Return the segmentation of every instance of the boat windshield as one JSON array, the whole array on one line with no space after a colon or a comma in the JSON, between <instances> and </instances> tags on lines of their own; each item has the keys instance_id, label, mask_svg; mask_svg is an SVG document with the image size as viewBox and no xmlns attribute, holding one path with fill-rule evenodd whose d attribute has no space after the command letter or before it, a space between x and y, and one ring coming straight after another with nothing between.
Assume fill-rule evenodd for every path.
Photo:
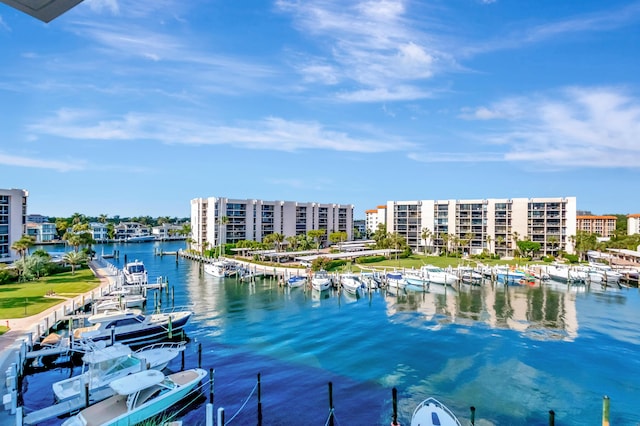
<instances>
[{"instance_id":1,"label":"boat windshield","mask_svg":"<svg viewBox=\"0 0 640 426\"><path fill-rule=\"evenodd\" d=\"M144 271L144 265L140 264L135 264L133 265L129 265L128 267L128 271L131 273L143 273Z\"/></svg>"}]
</instances>

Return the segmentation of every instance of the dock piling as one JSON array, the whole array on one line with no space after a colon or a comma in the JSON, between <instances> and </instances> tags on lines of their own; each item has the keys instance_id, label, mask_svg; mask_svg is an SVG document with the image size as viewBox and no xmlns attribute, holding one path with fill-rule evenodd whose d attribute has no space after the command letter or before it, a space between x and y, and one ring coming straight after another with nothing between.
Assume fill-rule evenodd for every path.
<instances>
[{"instance_id":1,"label":"dock piling","mask_svg":"<svg viewBox=\"0 0 640 426\"><path fill-rule=\"evenodd\" d=\"M397 390L394 386L392 389L392 408L393 412L392 417L392 425L395 426L399 426L399 424L397 421Z\"/></svg>"},{"instance_id":2,"label":"dock piling","mask_svg":"<svg viewBox=\"0 0 640 426\"><path fill-rule=\"evenodd\" d=\"M470 417L470 422L472 426L476 425L475 424L475 414L476 410L475 406L471 406L470 409L471 414Z\"/></svg>"},{"instance_id":3,"label":"dock piling","mask_svg":"<svg viewBox=\"0 0 640 426\"><path fill-rule=\"evenodd\" d=\"M602 426L609 426L610 424L609 420L610 410L610 399L606 394L603 398L603 411Z\"/></svg>"},{"instance_id":4,"label":"dock piling","mask_svg":"<svg viewBox=\"0 0 640 426\"><path fill-rule=\"evenodd\" d=\"M549 426L554 426L555 424L555 414L554 410L549 410Z\"/></svg>"},{"instance_id":5,"label":"dock piling","mask_svg":"<svg viewBox=\"0 0 640 426\"><path fill-rule=\"evenodd\" d=\"M257 414L258 418L258 426L262 426L262 412L261 391L261 384L260 373L258 373L257 376L257 388L258 406L258 410Z\"/></svg>"}]
</instances>

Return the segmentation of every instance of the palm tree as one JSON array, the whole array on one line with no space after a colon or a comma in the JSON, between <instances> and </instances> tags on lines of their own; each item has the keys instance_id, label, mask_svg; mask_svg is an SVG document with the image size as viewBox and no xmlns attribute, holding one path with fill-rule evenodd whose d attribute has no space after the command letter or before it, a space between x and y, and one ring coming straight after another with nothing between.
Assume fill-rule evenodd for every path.
<instances>
[{"instance_id":1,"label":"palm tree","mask_svg":"<svg viewBox=\"0 0 640 426\"><path fill-rule=\"evenodd\" d=\"M519 241L519 234L517 231L513 231L511 235L514 243L513 253L515 256L515 253L518 241Z\"/></svg>"},{"instance_id":2,"label":"palm tree","mask_svg":"<svg viewBox=\"0 0 640 426\"><path fill-rule=\"evenodd\" d=\"M421 233L421 237L425 242L424 251L425 257L427 253L428 240L429 241L432 235L432 231L431 230L427 228L423 228Z\"/></svg>"},{"instance_id":3,"label":"palm tree","mask_svg":"<svg viewBox=\"0 0 640 426\"><path fill-rule=\"evenodd\" d=\"M107 222L107 220L108 216L105 214L100 214L98 218L98 221L103 224Z\"/></svg>"},{"instance_id":4,"label":"palm tree","mask_svg":"<svg viewBox=\"0 0 640 426\"><path fill-rule=\"evenodd\" d=\"M503 246L505 242L505 241L504 237L500 236L499 235L496 239L496 243L497 247L505 248Z\"/></svg>"},{"instance_id":5,"label":"palm tree","mask_svg":"<svg viewBox=\"0 0 640 426\"><path fill-rule=\"evenodd\" d=\"M550 236L547 241L548 241L548 243L551 247L551 253L553 256L557 256L556 249L556 247L558 243L559 242L557 237L553 236Z\"/></svg>"},{"instance_id":6,"label":"palm tree","mask_svg":"<svg viewBox=\"0 0 640 426\"><path fill-rule=\"evenodd\" d=\"M277 252L281 250L281 246L283 241L285 240L285 236L283 234L277 233L273 233L272 235L271 233L272 238L276 245L276 250Z\"/></svg>"},{"instance_id":7,"label":"palm tree","mask_svg":"<svg viewBox=\"0 0 640 426\"><path fill-rule=\"evenodd\" d=\"M320 229L316 230L311 230L307 232L308 235L316 241L317 247L317 251L318 249L319 251L322 238L326 234L326 230L324 229Z\"/></svg>"},{"instance_id":8,"label":"palm tree","mask_svg":"<svg viewBox=\"0 0 640 426\"><path fill-rule=\"evenodd\" d=\"M290 237L286 237L286 240L289 245L289 248L294 251L297 250L298 245L298 241L299 241L297 236L288 236Z\"/></svg>"},{"instance_id":9,"label":"palm tree","mask_svg":"<svg viewBox=\"0 0 640 426\"><path fill-rule=\"evenodd\" d=\"M30 247L34 245L35 241L34 237L24 234L20 239L15 241L11 246L11 249L17 252L23 261L27 255Z\"/></svg>"},{"instance_id":10,"label":"palm tree","mask_svg":"<svg viewBox=\"0 0 640 426\"><path fill-rule=\"evenodd\" d=\"M465 241L468 246L468 256L472 255L471 254L471 245L472 241L475 236L475 234L470 232L465 234Z\"/></svg>"},{"instance_id":11,"label":"palm tree","mask_svg":"<svg viewBox=\"0 0 640 426\"><path fill-rule=\"evenodd\" d=\"M76 251L66 252L63 258L64 262L72 266L72 276L75 272L75 270L76 266L82 264L86 259L84 253L78 252Z\"/></svg>"},{"instance_id":12,"label":"palm tree","mask_svg":"<svg viewBox=\"0 0 640 426\"><path fill-rule=\"evenodd\" d=\"M491 247L491 243L492 239L491 235L487 234L485 237L485 239L487 246L487 251L490 253L492 253Z\"/></svg>"}]
</instances>

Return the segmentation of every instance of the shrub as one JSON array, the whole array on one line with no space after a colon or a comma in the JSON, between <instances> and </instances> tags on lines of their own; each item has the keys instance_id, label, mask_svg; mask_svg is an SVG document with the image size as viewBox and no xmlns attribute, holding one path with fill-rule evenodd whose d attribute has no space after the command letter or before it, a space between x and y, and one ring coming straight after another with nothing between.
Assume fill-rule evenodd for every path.
<instances>
[{"instance_id":1,"label":"shrub","mask_svg":"<svg viewBox=\"0 0 640 426\"><path fill-rule=\"evenodd\" d=\"M356 263L360 264L373 263L374 263L386 260L385 256L378 255L380 256L372 256L360 257L356 259Z\"/></svg>"}]
</instances>

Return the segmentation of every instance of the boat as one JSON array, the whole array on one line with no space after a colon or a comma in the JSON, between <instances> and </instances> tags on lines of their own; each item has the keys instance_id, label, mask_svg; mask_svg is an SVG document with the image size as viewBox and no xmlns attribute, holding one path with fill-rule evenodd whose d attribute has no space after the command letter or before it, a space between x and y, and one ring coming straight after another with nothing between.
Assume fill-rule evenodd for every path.
<instances>
[{"instance_id":1,"label":"boat","mask_svg":"<svg viewBox=\"0 0 640 426\"><path fill-rule=\"evenodd\" d=\"M292 288L295 288L302 287L306 284L307 280L306 276L294 275L287 279L287 285Z\"/></svg>"},{"instance_id":2,"label":"boat","mask_svg":"<svg viewBox=\"0 0 640 426\"><path fill-rule=\"evenodd\" d=\"M313 273L311 280L311 284L313 289L320 291L326 290L330 288L332 284L331 278L326 270L320 270Z\"/></svg>"},{"instance_id":3,"label":"boat","mask_svg":"<svg viewBox=\"0 0 640 426\"><path fill-rule=\"evenodd\" d=\"M352 273L346 273L340 275L340 282L345 291L352 294L357 294L361 287L362 287L362 283L356 275Z\"/></svg>"},{"instance_id":4,"label":"boat","mask_svg":"<svg viewBox=\"0 0 640 426\"><path fill-rule=\"evenodd\" d=\"M92 402L91 395L102 389L107 388L110 382L126 375L146 369L153 369L162 370L185 349L185 343L165 343L150 345L133 352L129 346L119 343L109 346L98 346L92 351L86 353L83 357L82 374L53 383L52 388L57 402L81 396L84 386L88 385L89 397ZM102 393L103 399L111 395Z\"/></svg>"},{"instance_id":5,"label":"boat","mask_svg":"<svg viewBox=\"0 0 640 426\"><path fill-rule=\"evenodd\" d=\"M225 260L218 260L213 263L204 265L204 272L215 277L227 277L231 276L237 272L236 264L233 262Z\"/></svg>"},{"instance_id":6,"label":"boat","mask_svg":"<svg viewBox=\"0 0 640 426\"><path fill-rule=\"evenodd\" d=\"M139 235L135 235L128 237L125 241L129 243L149 242L157 240L155 239L157 238L153 235L147 234L141 234Z\"/></svg>"},{"instance_id":7,"label":"boat","mask_svg":"<svg viewBox=\"0 0 640 426\"><path fill-rule=\"evenodd\" d=\"M74 340L91 340L95 342L102 340L110 341L113 339L118 342L126 344L141 344L161 340L171 336L182 329L186 324L192 315L192 311L178 311L144 315L139 309L126 309L122 310L107 311L90 316L86 319L92 326L78 328L74 330L73 335Z\"/></svg>"},{"instance_id":8,"label":"boat","mask_svg":"<svg viewBox=\"0 0 640 426\"><path fill-rule=\"evenodd\" d=\"M447 285L453 285L457 283L459 279L455 274L448 272L441 268L433 265L423 265L420 269L423 277L427 279L430 283L434 284Z\"/></svg>"},{"instance_id":9,"label":"boat","mask_svg":"<svg viewBox=\"0 0 640 426\"><path fill-rule=\"evenodd\" d=\"M510 284L516 285L520 285L523 280L526 280L527 274L525 271L519 270L514 267L510 267L506 265L497 265L493 267L493 277L495 277L498 282L509 285Z\"/></svg>"},{"instance_id":10,"label":"boat","mask_svg":"<svg viewBox=\"0 0 640 426\"><path fill-rule=\"evenodd\" d=\"M134 308L143 308L146 303L146 297L142 294L137 294L132 292L126 288L115 290L104 296L96 300L94 304L94 312L96 313L108 310Z\"/></svg>"},{"instance_id":11,"label":"boat","mask_svg":"<svg viewBox=\"0 0 640 426\"><path fill-rule=\"evenodd\" d=\"M562 283L575 284L586 284L588 280L588 276L586 272L583 271L576 268L571 268L565 265L548 265L545 269L551 280L557 281Z\"/></svg>"},{"instance_id":12,"label":"boat","mask_svg":"<svg viewBox=\"0 0 640 426\"><path fill-rule=\"evenodd\" d=\"M406 281L406 289L416 291L428 291L429 287L429 281L419 270L411 269L404 272L402 276Z\"/></svg>"},{"instance_id":13,"label":"boat","mask_svg":"<svg viewBox=\"0 0 640 426\"><path fill-rule=\"evenodd\" d=\"M109 386L114 391L115 395L82 410L76 415L66 420L62 426L120 426L137 424L161 413L184 398L194 390L207 373L204 369L196 368L166 375L157 370L146 370L112 381Z\"/></svg>"},{"instance_id":14,"label":"boat","mask_svg":"<svg viewBox=\"0 0 640 426\"><path fill-rule=\"evenodd\" d=\"M407 285L407 280L404 278L402 273L397 271L392 272L388 272L385 277L387 287L400 289L401 290L405 289Z\"/></svg>"},{"instance_id":15,"label":"boat","mask_svg":"<svg viewBox=\"0 0 640 426\"><path fill-rule=\"evenodd\" d=\"M138 285L143 286L148 284L148 275L145 267L143 262L137 259L133 261L126 263L123 270L124 278L124 285Z\"/></svg>"},{"instance_id":16,"label":"boat","mask_svg":"<svg viewBox=\"0 0 640 426\"><path fill-rule=\"evenodd\" d=\"M460 422L454 414L448 408L433 397L429 397L420 403L416 408L413 413L411 421L411 426L461 426Z\"/></svg>"}]
</instances>

